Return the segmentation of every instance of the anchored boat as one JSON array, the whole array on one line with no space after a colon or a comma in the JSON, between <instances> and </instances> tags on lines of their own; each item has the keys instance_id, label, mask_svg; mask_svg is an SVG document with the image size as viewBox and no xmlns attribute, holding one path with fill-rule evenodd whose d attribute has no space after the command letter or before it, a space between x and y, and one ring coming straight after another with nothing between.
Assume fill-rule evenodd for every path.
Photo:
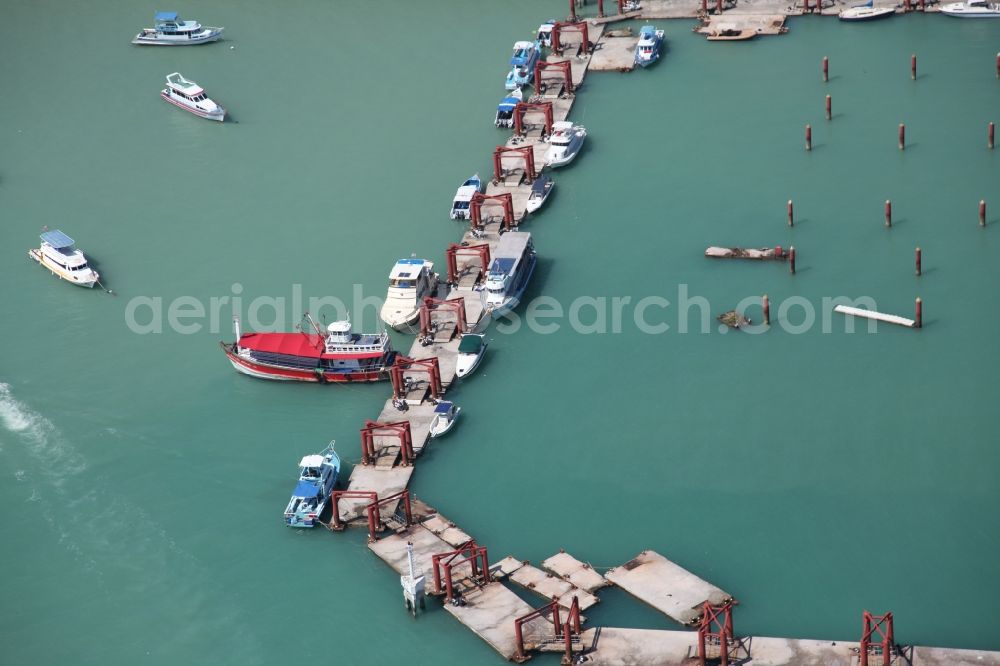
<instances>
[{"instance_id":1,"label":"anchored boat","mask_svg":"<svg viewBox=\"0 0 1000 666\"><path fill-rule=\"evenodd\" d=\"M638 42L635 49L634 60L635 64L644 68L654 63L660 58L663 39L665 34L664 30L658 30L649 24L641 28Z\"/></svg>"},{"instance_id":2,"label":"anchored boat","mask_svg":"<svg viewBox=\"0 0 1000 666\"><path fill-rule=\"evenodd\" d=\"M388 333L360 334L352 332L350 320L332 322L324 332L307 313L304 317L308 325L297 333L241 333L238 318L234 318L235 343L220 343L226 356L237 371L257 378L325 383L371 382L385 379L395 356Z\"/></svg>"},{"instance_id":3,"label":"anchored boat","mask_svg":"<svg viewBox=\"0 0 1000 666\"><path fill-rule=\"evenodd\" d=\"M896 13L895 7L874 7L873 0L869 0L866 3L848 8L839 13L838 17L840 21L853 22L869 21L886 18Z\"/></svg>"},{"instance_id":4,"label":"anchored boat","mask_svg":"<svg viewBox=\"0 0 1000 666\"><path fill-rule=\"evenodd\" d=\"M181 108L201 117L220 122L224 120L226 113L225 109L217 104L206 95L204 90L193 81L186 79L179 73L175 72L166 77L167 84L160 94L163 99Z\"/></svg>"},{"instance_id":5,"label":"anchored boat","mask_svg":"<svg viewBox=\"0 0 1000 666\"><path fill-rule=\"evenodd\" d=\"M442 436L452 429L461 411L461 408L448 401L441 401L435 407L434 412L434 416L429 426L429 433L430 437L434 438Z\"/></svg>"},{"instance_id":6,"label":"anchored boat","mask_svg":"<svg viewBox=\"0 0 1000 666\"><path fill-rule=\"evenodd\" d=\"M82 252L74 247L75 241L59 230L53 230L40 233L41 243L39 249L28 249L29 257L48 269L58 277L78 286L91 288L99 281L99 275L94 269L90 267L86 258Z\"/></svg>"},{"instance_id":7,"label":"anchored boat","mask_svg":"<svg viewBox=\"0 0 1000 666\"><path fill-rule=\"evenodd\" d=\"M554 26L556 22L555 20L549 20L539 26L536 38L537 43L550 49L552 45L552 35Z\"/></svg>"},{"instance_id":8,"label":"anchored boat","mask_svg":"<svg viewBox=\"0 0 1000 666\"><path fill-rule=\"evenodd\" d=\"M574 124L568 121L560 121L553 124L553 131L549 140L550 146L545 154L544 162L546 166L553 167L565 166L572 162L579 152L587 135L586 129L582 126Z\"/></svg>"},{"instance_id":9,"label":"anchored boat","mask_svg":"<svg viewBox=\"0 0 1000 666\"><path fill-rule=\"evenodd\" d=\"M488 345L485 340L485 334L467 333L462 335L458 348L456 360L456 375L460 378L470 375L474 372L481 362Z\"/></svg>"},{"instance_id":10,"label":"anchored boat","mask_svg":"<svg viewBox=\"0 0 1000 666\"><path fill-rule=\"evenodd\" d=\"M163 45L167 46L200 44L217 41L220 37L224 29L220 27L204 27L195 21L182 21L177 12L168 11L154 13L154 28L143 29L132 41L133 44L144 45Z\"/></svg>"},{"instance_id":11,"label":"anchored boat","mask_svg":"<svg viewBox=\"0 0 1000 666\"><path fill-rule=\"evenodd\" d=\"M501 238L494 252L487 275L485 290L485 306L488 313L495 318L499 318L517 306L529 282L536 264L536 256L530 232L507 232Z\"/></svg>"},{"instance_id":12,"label":"anchored boat","mask_svg":"<svg viewBox=\"0 0 1000 666\"><path fill-rule=\"evenodd\" d=\"M435 295L440 277L433 271L433 263L422 259L410 258L397 261L390 273L387 296L380 312L381 320L393 328L401 328L415 323L419 315L421 305L426 297Z\"/></svg>"},{"instance_id":13,"label":"anchored boat","mask_svg":"<svg viewBox=\"0 0 1000 666\"><path fill-rule=\"evenodd\" d=\"M307 528L314 527L325 507L336 484L340 468L340 459L334 448L335 442L331 441L327 448L320 453L303 457L299 463L300 471L298 480L284 514L286 524L292 527Z\"/></svg>"},{"instance_id":14,"label":"anchored boat","mask_svg":"<svg viewBox=\"0 0 1000 666\"><path fill-rule=\"evenodd\" d=\"M457 189L450 212L451 219L469 219L471 199L477 193L481 192L482 188L482 181L478 173L463 182L461 186Z\"/></svg>"},{"instance_id":15,"label":"anchored boat","mask_svg":"<svg viewBox=\"0 0 1000 666\"><path fill-rule=\"evenodd\" d=\"M988 0L965 0L965 2L960 2L943 5L940 9L940 13L953 17L964 18L1000 18L1000 3L989 2Z\"/></svg>"},{"instance_id":16,"label":"anchored boat","mask_svg":"<svg viewBox=\"0 0 1000 666\"><path fill-rule=\"evenodd\" d=\"M555 183L551 178L545 175L539 175L532 184L531 190L526 205L526 212L531 213L537 211L546 201L554 187Z\"/></svg>"},{"instance_id":17,"label":"anchored boat","mask_svg":"<svg viewBox=\"0 0 1000 666\"><path fill-rule=\"evenodd\" d=\"M514 112L517 104L523 100L523 95L520 88L516 88L502 99L498 105L497 112L495 118L495 127L513 128L514 124Z\"/></svg>"},{"instance_id":18,"label":"anchored boat","mask_svg":"<svg viewBox=\"0 0 1000 666\"><path fill-rule=\"evenodd\" d=\"M512 57L510 61L512 68L506 78L505 86L509 91L531 83L534 75L534 67L540 56L541 42L519 41L514 44Z\"/></svg>"}]
</instances>

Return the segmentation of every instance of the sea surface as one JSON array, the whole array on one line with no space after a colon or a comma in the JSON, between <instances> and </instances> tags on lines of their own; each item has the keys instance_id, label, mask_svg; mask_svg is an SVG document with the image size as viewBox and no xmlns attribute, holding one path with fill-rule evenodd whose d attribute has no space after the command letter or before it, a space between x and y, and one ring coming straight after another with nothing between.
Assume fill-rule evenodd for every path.
<instances>
[{"instance_id":1,"label":"sea surface","mask_svg":"<svg viewBox=\"0 0 1000 666\"><path fill-rule=\"evenodd\" d=\"M894 612L899 642L1000 650L996 602L1000 592L1000 449L997 438L1000 214L997 153L986 148L986 123L1000 120L1000 83L994 73L1000 23L911 15L870 26L812 17L791 20L788 35L742 44L710 44L690 32L692 21L662 21L669 45L662 61L646 71L590 74L572 113L591 133L578 161L555 174L556 193L531 223L540 262L527 298L552 297L564 313L555 332L491 330L488 357L478 374L449 393L464 409L460 425L419 460L412 490L501 556L540 561L562 548L603 570L652 548L738 597L737 633L857 641L862 610ZM443 250L462 233L446 214L455 187L472 172L490 173L492 150L506 135L491 126L513 40L530 38L539 22L566 13L562 0L487 2L178 2L169 7L118 1L7 0L0 25L0 266L0 663L75 664L503 663L495 653L434 603L417 621L405 614L397 576L366 549L362 532L291 531L280 519L301 458L334 440L346 463L360 458L358 427L378 414L389 386L285 385L238 376L222 356L235 296L244 319L292 331L294 298L340 298L359 329L376 327L377 311L354 296L381 298L392 262L415 252L444 266ZM68 232L96 263L113 295L63 284L25 257L43 225ZM139 48L128 43L157 8L226 28L224 42L185 49ZM879 325L875 334L823 309L823 299L870 297L882 311L911 317L916 296L924 298L924 330ZM199 82L232 116L221 126L186 114L158 99L165 75L177 71ZM671 621L613 589L589 615L595 625L673 628ZM797 247L797 275L783 263L709 261L702 254L708 245ZM772 326L764 333L721 331L713 317L740 304L757 324L764 293L770 295ZM671 326L655 335L636 326L636 304L649 296L644 322ZM883 225L884 200L893 200L893 227ZM914 247L923 249L923 276L914 275ZM813 126L813 151L803 150L804 124ZM988 201L988 226L978 226L979 200ZM897 149L897 124L906 123L908 146ZM820 81L821 57L830 57L831 81ZM786 225L786 200L794 199L796 225ZM916 53L920 76L911 81L908 61ZM826 94L832 95L834 118L823 119Z\"/></svg>"}]
</instances>

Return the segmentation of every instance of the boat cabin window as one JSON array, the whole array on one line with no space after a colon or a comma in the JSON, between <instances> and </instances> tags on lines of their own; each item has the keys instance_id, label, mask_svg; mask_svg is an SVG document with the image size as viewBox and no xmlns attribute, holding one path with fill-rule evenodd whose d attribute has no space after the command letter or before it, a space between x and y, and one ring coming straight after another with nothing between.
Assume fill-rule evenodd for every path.
<instances>
[{"instance_id":1,"label":"boat cabin window","mask_svg":"<svg viewBox=\"0 0 1000 666\"><path fill-rule=\"evenodd\" d=\"M413 280L403 279L390 279L390 287L405 288L412 288L415 286L415 282Z\"/></svg>"},{"instance_id":2,"label":"boat cabin window","mask_svg":"<svg viewBox=\"0 0 1000 666\"><path fill-rule=\"evenodd\" d=\"M550 143L557 146L567 146L570 140L568 134L559 133L552 136Z\"/></svg>"},{"instance_id":3,"label":"boat cabin window","mask_svg":"<svg viewBox=\"0 0 1000 666\"><path fill-rule=\"evenodd\" d=\"M319 478L320 474L318 469L313 467L304 468L302 475L305 478Z\"/></svg>"}]
</instances>

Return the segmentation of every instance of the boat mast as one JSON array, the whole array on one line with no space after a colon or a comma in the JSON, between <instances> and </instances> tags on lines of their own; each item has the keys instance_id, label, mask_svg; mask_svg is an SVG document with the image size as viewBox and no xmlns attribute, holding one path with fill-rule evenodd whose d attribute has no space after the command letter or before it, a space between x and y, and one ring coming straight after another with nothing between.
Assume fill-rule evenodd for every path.
<instances>
[{"instance_id":1,"label":"boat mast","mask_svg":"<svg viewBox=\"0 0 1000 666\"><path fill-rule=\"evenodd\" d=\"M320 337L324 337L324 333L319 326L307 311L303 315L303 319L307 321L312 327ZM304 329L302 332L305 333Z\"/></svg>"},{"instance_id":2,"label":"boat mast","mask_svg":"<svg viewBox=\"0 0 1000 666\"><path fill-rule=\"evenodd\" d=\"M241 337L240 324L239 316L234 314L233 319L233 328L235 336L235 344L238 348Z\"/></svg>"}]
</instances>

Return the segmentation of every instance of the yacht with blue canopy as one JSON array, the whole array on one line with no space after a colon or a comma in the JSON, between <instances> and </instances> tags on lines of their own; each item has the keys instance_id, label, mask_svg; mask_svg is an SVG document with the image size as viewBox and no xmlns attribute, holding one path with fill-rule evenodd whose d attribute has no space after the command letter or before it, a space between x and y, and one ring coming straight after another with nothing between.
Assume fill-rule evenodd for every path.
<instances>
[{"instance_id":1,"label":"yacht with blue canopy","mask_svg":"<svg viewBox=\"0 0 1000 666\"><path fill-rule=\"evenodd\" d=\"M78 286L92 288L99 280L99 274L90 266L86 257L82 252L74 247L75 241L60 230L53 230L40 233L41 245L37 250L33 248L28 250L29 257L48 269L56 276Z\"/></svg>"},{"instance_id":2,"label":"yacht with blue canopy","mask_svg":"<svg viewBox=\"0 0 1000 666\"><path fill-rule=\"evenodd\" d=\"M133 44L144 45L163 45L167 46L200 44L217 41L225 28L219 27L204 27L196 21L183 21L177 12L171 11L157 11L154 16L154 28L144 28L132 41Z\"/></svg>"},{"instance_id":3,"label":"yacht with blue canopy","mask_svg":"<svg viewBox=\"0 0 1000 666\"><path fill-rule=\"evenodd\" d=\"M340 459L334 448L335 442L331 441L327 448L318 454L304 456L299 463L300 471L299 478L284 514L286 524L292 527L309 528L314 527L325 507L336 484L340 468Z\"/></svg>"},{"instance_id":4,"label":"yacht with blue canopy","mask_svg":"<svg viewBox=\"0 0 1000 666\"><path fill-rule=\"evenodd\" d=\"M498 105L495 120L495 127L513 128L514 124L514 114L517 104L523 101L523 94L520 88L516 88L502 99Z\"/></svg>"}]
</instances>

